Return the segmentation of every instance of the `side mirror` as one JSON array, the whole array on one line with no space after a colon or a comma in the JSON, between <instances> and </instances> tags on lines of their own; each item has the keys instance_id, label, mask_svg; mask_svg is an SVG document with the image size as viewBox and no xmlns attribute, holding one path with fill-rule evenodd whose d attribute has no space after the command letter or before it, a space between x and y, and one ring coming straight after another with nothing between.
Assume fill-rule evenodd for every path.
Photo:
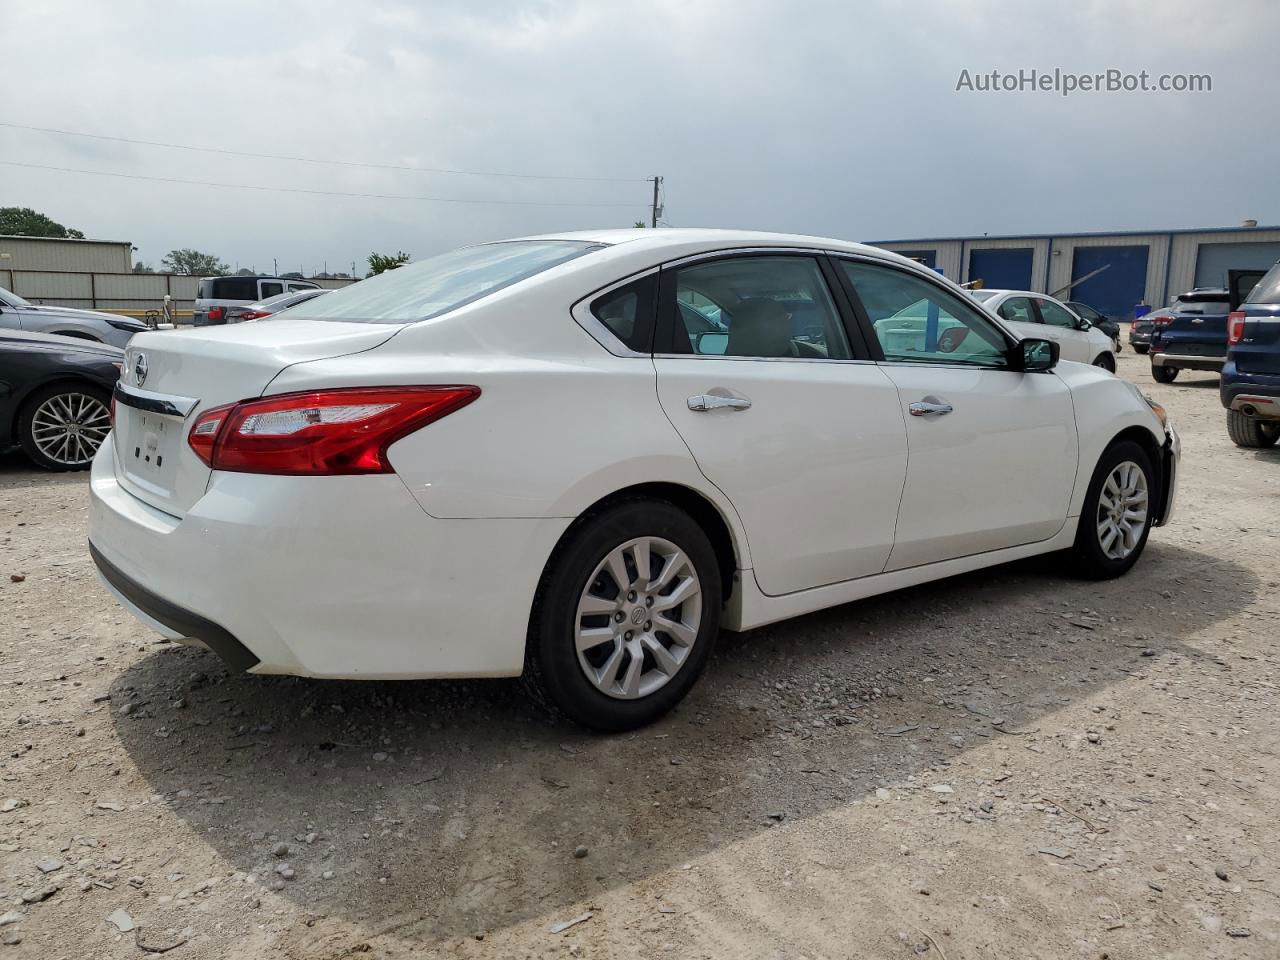
<instances>
[{"instance_id":1,"label":"side mirror","mask_svg":"<svg viewBox=\"0 0 1280 960\"><path fill-rule=\"evenodd\" d=\"M1079 318L1076 326L1078 330L1085 331L1091 329L1094 325L1092 322L1084 318Z\"/></svg>"},{"instance_id":2,"label":"side mirror","mask_svg":"<svg viewBox=\"0 0 1280 960\"><path fill-rule=\"evenodd\" d=\"M1058 343L1049 339L1030 338L1021 340L1015 350L1015 359L1018 363L1017 369L1026 372L1046 371L1054 368L1059 361L1060 347Z\"/></svg>"}]
</instances>

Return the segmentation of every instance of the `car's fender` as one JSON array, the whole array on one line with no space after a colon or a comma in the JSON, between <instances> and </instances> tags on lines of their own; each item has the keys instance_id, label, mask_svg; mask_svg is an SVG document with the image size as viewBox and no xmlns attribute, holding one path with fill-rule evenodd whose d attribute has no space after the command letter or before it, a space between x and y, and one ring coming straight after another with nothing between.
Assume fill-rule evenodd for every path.
<instances>
[{"instance_id":1,"label":"car's fender","mask_svg":"<svg viewBox=\"0 0 1280 960\"><path fill-rule=\"evenodd\" d=\"M1145 432L1157 450L1165 444L1166 437L1163 425L1135 386L1100 368L1080 363L1062 362L1054 370L1070 389L1079 440L1079 456L1077 474L1071 499L1070 516L1078 518L1091 477L1104 450L1123 432L1136 428Z\"/></svg>"}]
</instances>

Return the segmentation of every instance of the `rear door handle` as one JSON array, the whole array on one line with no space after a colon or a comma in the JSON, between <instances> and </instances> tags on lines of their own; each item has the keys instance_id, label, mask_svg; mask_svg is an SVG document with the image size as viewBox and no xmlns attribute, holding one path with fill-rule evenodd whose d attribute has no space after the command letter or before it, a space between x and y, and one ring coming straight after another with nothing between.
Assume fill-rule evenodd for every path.
<instances>
[{"instance_id":1,"label":"rear door handle","mask_svg":"<svg viewBox=\"0 0 1280 960\"><path fill-rule=\"evenodd\" d=\"M951 404L927 401L912 402L909 406L909 411L912 416L921 417L935 415L943 415L951 413L954 410Z\"/></svg>"},{"instance_id":2,"label":"rear door handle","mask_svg":"<svg viewBox=\"0 0 1280 960\"><path fill-rule=\"evenodd\" d=\"M702 412L724 408L736 410L744 410L751 407L751 401L745 398L730 397L711 394L690 396L687 400L688 407L691 411Z\"/></svg>"}]
</instances>

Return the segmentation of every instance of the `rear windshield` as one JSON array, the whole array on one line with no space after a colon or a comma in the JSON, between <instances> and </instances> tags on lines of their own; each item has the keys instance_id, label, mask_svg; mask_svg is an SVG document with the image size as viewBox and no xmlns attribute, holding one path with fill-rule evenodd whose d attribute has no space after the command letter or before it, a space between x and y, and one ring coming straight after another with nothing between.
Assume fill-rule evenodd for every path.
<instances>
[{"instance_id":1,"label":"rear windshield","mask_svg":"<svg viewBox=\"0 0 1280 960\"><path fill-rule=\"evenodd\" d=\"M1187 312L1211 314L1216 313L1227 313L1229 306L1229 302L1225 294L1184 294L1176 299L1172 308L1180 312Z\"/></svg>"},{"instance_id":2,"label":"rear windshield","mask_svg":"<svg viewBox=\"0 0 1280 960\"><path fill-rule=\"evenodd\" d=\"M1244 303L1257 304L1280 304L1280 263L1276 263L1257 284L1246 299Z\"/></svg>"},{"instance_id":3,"label":"rear windshield","mask_svg":"<svg viewBox=\"0 0 1280 960\"><path fill-rule=\"evenodd\" d=\"M250 302L258 300L257 278L233 277L203 279L199 282L198 299L215 300L238 300Z\"/></svg>"},{"instance_id":4,"label":"rear windshield","mask_svg":"<svg viewBox=\"0 0 1280 960\"><path fill-rule=\"evenodd\" d=\"M499 242L459 249L391 270L315 299L294 309L294 314L302 318L375 323L408 323L435 317L602 247L599 243L561 240Z\"/></svg>"}]
</instances>

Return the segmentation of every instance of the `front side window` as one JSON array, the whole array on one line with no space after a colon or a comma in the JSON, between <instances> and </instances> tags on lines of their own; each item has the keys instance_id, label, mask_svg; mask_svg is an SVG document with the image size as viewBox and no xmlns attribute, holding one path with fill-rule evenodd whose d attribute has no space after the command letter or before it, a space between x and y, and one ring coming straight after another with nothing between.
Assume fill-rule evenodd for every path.
<instances>
[{"instance_id":1,"label":"front side window","mask_svg":"<svg viewBox=\"0 0 1280 960\"><path fill-rule=\"evenodd\" d=\"M1008 321L1030 323L1038 322L1033 310L1029 299L1025 297L1011 297L1002 303L998 309L999 316Z\"/></svg>"},{"instance_id":2,"label":"front side window","mask_svg":"<svg viewBox=\"0 0 1280 960\"><path fill-rule=\"evenodd\" d=\"M1054 302L1043 298L1037 298L1036 303L1044 323L1061 328L1075 329L1078 321L1066 309Z\"/></svg>"},{"instance_id":3,"label":"front side window","mask_svg":"<svg viewBox=\"0 0 1280 960\"><path fill-rule=\"evenodd\" d=\"M853 261L841 261L840 266L865 310L887 361L901 361L972 365L997 368L1007 366L1008 343L1000 330L972 306L939 286L897 269Z\"/></svg>"},{"instance_id":4,"label":"front side window","mask_svg":"<svg viewBox=\"0 0 1280 960\"><path fill-rule=\"evenodd\" d=\"M670 352L710 356L785 359L850 359L851 355L843 326L817 261L813 257L776 255L729 258L675 269L674 274L675 301L668 319L671 332Z\"/></svg>"}]
</instances>

